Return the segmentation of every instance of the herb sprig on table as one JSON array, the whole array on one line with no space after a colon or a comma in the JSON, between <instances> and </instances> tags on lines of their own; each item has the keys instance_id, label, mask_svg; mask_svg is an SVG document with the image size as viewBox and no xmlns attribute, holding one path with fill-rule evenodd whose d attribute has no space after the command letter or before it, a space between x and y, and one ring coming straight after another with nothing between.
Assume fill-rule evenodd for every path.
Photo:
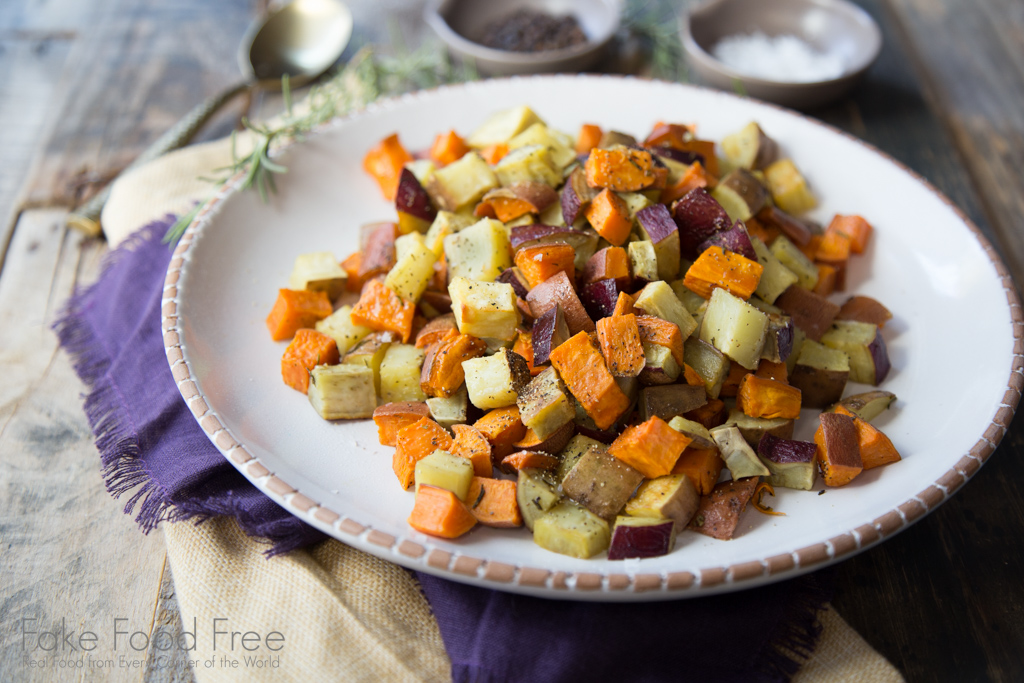
<instances>
[{"instance_id":1,"label":"herb sprig on table","mask_svg":"<svg viewBox=\"0 0 1024 683\"><path fill-rule=\"evenodd\" d=\"M400 48L394 55L377 54L371 47L363 48L334 76L311 89L306 98L293 106L287 77L281 82L286 112L265 123L256 123L244 118L242 124L248 137L252 140L252 150L243 154L237 153L237 138L233 135L232 146L233 163L216 171L217 175L207 179L218 186L240 172L246 172L240 189L255 188L265 201L276 189L274 175L287 172L287 168L272 160L272 151L279 145L290 140L297 140L329 121L363 107L384 95L393 95L446 83L474 80L477 75L472 64L455 67L448 58L447 52L434 43L426 43L412 53ZM190 211L180 216L164 236L165 243L175 245L206 202L200 202Z\"/></svg>"}]
</instances>

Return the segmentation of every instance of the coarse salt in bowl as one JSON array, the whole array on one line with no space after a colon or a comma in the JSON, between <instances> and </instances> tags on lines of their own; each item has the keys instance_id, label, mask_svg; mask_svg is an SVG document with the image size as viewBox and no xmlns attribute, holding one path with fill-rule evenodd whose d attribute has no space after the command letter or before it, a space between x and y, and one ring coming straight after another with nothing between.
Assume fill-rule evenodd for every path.
<instances>
[{"instance_id":1,"label":"coarse salt in bowl","mask_svg":"<svg viewBox=\"0 0 1024 683\"><path fill-rule=\"evenodd\" d=\"M797 108L808 108L828 103L844 95L857 83L880 52L882 41L879 27L864 10L844 0L774 0L770 4L759 0L716 0L691 12L682 19L682 37L692 71L706 83L725 90L742 90L750 96Z\"/></svg>"}]
</instances>

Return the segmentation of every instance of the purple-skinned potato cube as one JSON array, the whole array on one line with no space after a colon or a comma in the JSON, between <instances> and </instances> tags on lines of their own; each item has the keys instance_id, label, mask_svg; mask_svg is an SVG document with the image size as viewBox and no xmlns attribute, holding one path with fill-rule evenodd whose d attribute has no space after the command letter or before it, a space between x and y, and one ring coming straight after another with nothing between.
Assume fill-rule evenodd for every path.
<instances>
[{"instance_id":1,"label":"purple-skinned potato cube","mask_svg":"<svg viewBox=\"0 0 1024 683\"><path fill-rule=\"evenodd\" d=\"M724 208L703 188L695 188L674 203L672 209L673 216L678 228L682 256L690 260L695 260L700 253L698 249L702 243L716 233L730 229L733 223Z\"/></svg>"},{"instance_id":2,"label":"purple-skinned potato cube","mask_svg":"<svg viewBox=\"0 0 1024 683\"><path fill-rule=\"evenodd\" d=\"M675 524L674 520L619 516L616 521L608 553L608 560L617 560L663 556L671 552L675 539Z\"/></svg>"}]
</instances>

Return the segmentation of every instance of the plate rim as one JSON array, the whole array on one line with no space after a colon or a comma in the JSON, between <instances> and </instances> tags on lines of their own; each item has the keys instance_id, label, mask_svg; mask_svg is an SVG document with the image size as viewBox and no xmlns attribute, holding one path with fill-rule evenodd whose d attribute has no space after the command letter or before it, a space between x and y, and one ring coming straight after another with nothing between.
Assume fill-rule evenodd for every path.
<instances>
[{"instance_id":1,"label":"plate rim","mask_svg":"<svg viewBox=\"0 0 1024 683\"><path fill-rule=\"evenodd\" d=\"M245 174L241 172L224 182L199 210L173 252L166 271L161 306L161 328L166 356L175 384L198 424L220 453L257 488L290 513L340 541L402 566L471 585L556 599L585 600L664 600L696 597L738 590L795 577L850 557L901 532L941 505L978 472L996 449L1007 430L1024 390L1024 311L1011 275L989 239L952 200L917 172L871 144L833 126L785 107L700 86L611 74L565 74L520 76L438 86L378 100L365 107L318 127L313 136L390 108L452 90L464 90L495 81L552 80L615 80L705 92L753 102L792 115L856 143L903 171L948 206L980 244L1006 293L1013 339L1010 371L1002 401L980 438L951 468L907 500L866 523L818 543L757 560L679 572L607 571L557 571L476 557L472 551L454 553L411 538L399 538L322 505L276 475L228 432L209 405L182 347L183 331L177 309L182 290L177 285L188 261L186 257L195 240L217 214L223 201L238 191ZM281 150L296 143L289 140Z\"/></svg>"}]
</instances>

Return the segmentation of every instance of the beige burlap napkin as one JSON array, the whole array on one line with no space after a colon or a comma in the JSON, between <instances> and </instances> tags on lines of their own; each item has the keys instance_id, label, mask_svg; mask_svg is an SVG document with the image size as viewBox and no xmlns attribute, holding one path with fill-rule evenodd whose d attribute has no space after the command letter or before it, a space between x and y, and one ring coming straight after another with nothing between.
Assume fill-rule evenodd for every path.
<instances>
[{"instance_id":1,"label":"beige burlap napkin","mask_svg":"<svg viewBox=\"0 0 1024 683\"><path fill-rule=\"evenodd\" d=\"M438 628L415 579L403 569L334 540L268 560L263 554L266 545L246 536L231 518L218 518L199 525L188 522L162 525L183 623L197 624L196 647L189 657L201 662L224 654L224 636L219 653L212 650L214 619L226 619L219 627L241 632L252 631L264 638L272 631L283 635L284 643L272 656L279 666L218 665L193 669L197 681L322 680L371 681L448 680L449 664ZM230 141L220 140L184 148L130 172L116 182L101 219L110 244L115 247L134 230L169 213L181 213L212 192L208 182L196 179L231 162ZM821 614L823 633L818 649L793 680L802 683L896 683L904 678L830 607ZM248 144L242 136L240 148Z\"/></svg>"}]
</instances>

